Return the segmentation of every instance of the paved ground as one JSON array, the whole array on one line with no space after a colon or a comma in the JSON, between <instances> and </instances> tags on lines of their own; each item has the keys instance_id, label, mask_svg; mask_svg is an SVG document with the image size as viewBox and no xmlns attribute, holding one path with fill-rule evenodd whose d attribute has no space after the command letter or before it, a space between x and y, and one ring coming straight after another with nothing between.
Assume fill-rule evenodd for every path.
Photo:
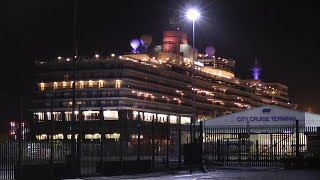
<instances>
[{"instance_id":1,"label":"paved ground","mask_svg":"<svg viewBox=\"0 0 320 180\"><path fill-rule=\"evenodd\" d=\"M131 179L154 180L169 180L173 179L184 180L210 179L227 180L320 180L320 170L288 170L265 168L258 168L236 169L229 168L225 169L215 170L211 172L204 173L198 170L194 171L191 173L188 171L180 171L162 172L158 172L146 174L130 175L117 176L107 177L92 177L84 178L81 180L104 180L127 179Z\"/></svg>"}]
</instances>

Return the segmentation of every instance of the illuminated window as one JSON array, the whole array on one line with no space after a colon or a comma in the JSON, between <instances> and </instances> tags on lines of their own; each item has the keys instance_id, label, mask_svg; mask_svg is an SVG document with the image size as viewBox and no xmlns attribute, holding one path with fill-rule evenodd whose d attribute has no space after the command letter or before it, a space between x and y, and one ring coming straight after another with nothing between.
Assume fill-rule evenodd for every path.
<instances>
[{"instance_id":1,"label":"illuminated window","mask_svg":"<svg viewBox=\"0 0 320 180\"><path fill-rule=\"evenodd\" d=\"M62 112L53 112L53 117L54 121L62 121ZM51 120L51 112L47 112L46 116L47 114L47 120Z\"/></svg>"},{"instance_id":2,"label":"illuminated window","mask_svg":"<svg viewBox=\"0 0 320 180\"><path fill-rule=\"evenodd\" d=\"M101 137L101 135L97 133L95 134L85 134L85 139L92 139L90 140L95 139L100 139Z\"/></svg>"},{"instance_id":3,"label":"illuminated window","mask_svg":"<svg viewBox=\"0 0 320 180\"><path fill-rule=\"evenodd\" d=\"M137 120L139 113L142 119L142 112L134 111L133 112L133 120Z\"/></svg>"},{"instance_id":4,"label":"illuminated window","mask_svg":"<svg viewBox=\"0 0 320 180\"><path fill-rule=\"evenodd\" d=\"M99 80L98 83L98 88L100 88L104 87L104 82L101 80Z\"/></svg>"},{"instance_id":5,"label":"illuminated window","mask_svg":"<svg viewBox=\"0 0 320 180\"><path fill-rule=\"evenodd\" d=\"M65 121L71 121L72 119L72 112L65 112Z\"/></svg>"},{"instance_id":6,"label":"illuminated window","mask_svg":"<svg viewBox=\"0 0 320 180\"><path fill-rule=\"evenodd\" d=\"M70 88L73 88L73 81L71 81L70 84Z\"/></svg>"},{"instance_id":7,"label":"illuminated window","mask_svg":"<svg viewBox=\"0 0 320 180\"><path fill-rule=\"evenodd\" d=\"M105 134L106 139L114 139L115 141L119 141L120 137L120 134L116 133L112 133L114 134Z\"/></svg>"},{"instance_id":8,"label":"illuminated window","mask_svg":"<svg viewBox=\"0 0 320 180\"><path fill-rule=\"evenodd\" d=\"M54 90L58 89L58 83L56 82L53 83L53 88Z\"/></svg>"},{"instance_id":9,"label":"illuminated window","mask_svg":"<svg viewBox=\"0 0 320 180\"><path fill-rule=\"evenodd\" d=\"M191 120L191 118L189 117L181 117L181 124L190 124Z\"/></svg>"},{"instance_id":10,"label":"illuminated window","mask_svg":"<svg viewBox=\"0 0 320 180\"><path fill-rule=\"evenodd\" d=\"M53 139L64 139L64 138L63 134L56 134L58 135L53 135Z\"/></svg>"},{"instance_id":11,"label":"illuminated window","mask_svg":"<svg viewBox=\"0 0 320 180\"><path fill-rule=\"evenodd\" d=\"M41 82L43 83L40 83L40 91L44 91L45 87L45 83Z\"/></svg>"},{"instance_id":12,"label":"illuminated window","mask_svg":"<svg viewBox=\"0 0 320 180\"><path fill-rule=\"evenodd\" d=\"M65 114L65 121L72 121L72 112L70 111L66 111ZM78 120L78 119L79 115L78 117L79 112L77 111L75 111L75 117L77 122Z\"/></svg>"},{"instance_id":13,"label":"illuminated window","mask_svg":"<svg viewBox=\"0 0 320 180\"><path fill-rule=\"evenodd\" d=\"M63 81L62 83L62 87L65 88L66 88L67 84L67 82Z\"/></svg>"},{"instance_id":14,"label":"illuminated window","mask_svg":"<svg viewBox=\"0 0 320 180\"><path fill-rule=\"evenodd\" d=\"M138 139L138 135L136 134L132 134L131 137L133 139ZM143 135L140 135L140 139L143 139Z\"/></svg>"},{"instance_id":15,"label":"illuminated window","mask_svg":"<svg viewBox=\"0 0 320 180\"><path fill-rule=\"evenodd\" d=\"M103 111L104 120L118 120L119 119L118 115L118 111L111 111L107 110L109 111Z\"/></svg>"},{"instance_id":16,"label":"illuminated window","mask_svg":"<svg viewBox=\"0 0 320 180\"><path fill-rule=\"evenodd\" d=\"M43 135L36 135L36 139L39 140L46 140L47 139L47 135L45 134L41 134Z\"/></svg>"},{"instance_id":17,"label":"illuminated window","mask_svg":"<svg viewBox=\"0 0 320 180\"><path fill-rule=\"evenodd\" d=\"M47 117L47 120L51 120L51 113L49 112L46 113Z\"/></svg>"},{"instance_id":18,"label":"illuminated window","mask_svg":"<svg viewBox=\"0 0 320 180\"><path fill-rule=\"evenodd\" d=\"M87 121L93 120L97 120L101 119L99 117L99 111L92 111L88 110L90 111L83 111L84 120Z\"/></svg>"},{"instance_id":19,"label":"illuminated window","mask_svg":"<svg viewBox=\"0 0 320 180\"><path fill-rule=\"evenodd\" d=\"M146 121L152 122L153 116L154 114L154 116L157 114L149 113L145 112L144 115L144 116L143 120Z\"/></svg>"},{"instance_id":20,"label":"illuminated window","mask_svg":"<svg viewBox=\"0 0 320 180\"><path fill-rule=\"evenodd\" d=\"M70 134L68 134L67 137L67 139L71 139L72 135ZM78 134L75 134L75 139L79 138L78 137Z\"/></svg>"},{"instance_id":21,"label":"illuminated window","mask_svg":"<svg viewBox=\"0 0 320 180\"><path fill-rule=\"evenodd\" d=\"M91 87L93 87L93 81L91 80L88 81L88 86Z\"/></svg>"},{"instance_id":22,"label":"illuminated window","mask_svg":"<svg viewBox=\"0 0 320 180\"><path fill-rule=\"evenodd\" d=\"M157 119L158 117L158 122L166 123L167 121L167 115L163 114L158 114Z\"/></svg>"},{"instance_id":23,"label":"illuminated window","mask_svg":"<svg viewBox=\"0 0 320 180\"><path fill-rule=\"evenodd\" d=\"M116 80L115 83L115 88L121 88L121 81L120 80Z\"/></svg>"},{"instance_id":24,"label":"illuminated window","mask_svg":"<svg viewBox=\"0 0 320 180\"><path fill-rule=\"evenodd\" d=\"M80 81L80 85L79 88L82 89L84 88L84 82L82 81Z\"/></svg>"},{"instance_id":25,"label":"illuminated window","mask_svg":"<svg viewBox=\"0 0 320 180\"><path fill-rule=\"evenodd\" d=\"M46 120L45 119L45 113L43 112L35 112L34 114L33 112L34 121L39 122Z\"/></svg>"},{"instance_id":26,"label":"illuminated window","mask_svg":"<svg viewBox=\"0 0 320 180\"><path fill-rule=\"evenodd\" d=\"M177 124L177 116L170 115L169 120L170 123L173 124Z\"/></svg>"},{"instance_id":27,"label":"illuminated window","mask_svg":"<svg viewBox=\"0 0 320 180\"><path fill-rule=\"evenodd\" d=\"M56 121L62 121L62 112L53 112L55 122Z\"/></svg>"}]
</instances>

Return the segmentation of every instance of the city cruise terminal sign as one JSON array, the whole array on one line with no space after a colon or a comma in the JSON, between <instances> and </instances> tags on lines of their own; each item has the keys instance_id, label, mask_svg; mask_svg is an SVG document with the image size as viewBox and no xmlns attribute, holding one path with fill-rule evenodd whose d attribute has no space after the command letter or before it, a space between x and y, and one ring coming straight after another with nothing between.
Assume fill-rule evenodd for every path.
<instances>
[{"instance_id":1,"label":"city cruise terminal sign","mask_svg":"<svg viewBox=\"0 0 320 180\"><path fill-rule=\"evenodd\" d=\"M205 125L209 127L210 126L217 127L232 126L234 127L241 126L262 127L291 126L295 124L298 119L300 125L306 124L304 119L305 114L301 112L290 109L266 106L267 107L260 107L227 115L228 116L221 116L205 122Z\"/></svg>"},{"instance_id":2,"label":"city cruise terminal sign","mask_svg":"<svg viewBox=\"0 0 320 180\"><path fill-rule=\"evenodd\" d=\"M279 123L283 122L284 123L288 123L293 122L297 120L297 117L293 115L272 115L271 113L271 109L269 108L264 108L266 109L262 109L262 114L266 116L238 116L236 117L236 121L240 123L246 122L250 122L259 123L259 122L264 124L265 123Z\"/></svg>"},{"instance_id":3,"label":"city cruise terminal sign","mask_svg":"<svg viewBox=\"0 0 320 180\"><path fill-rule=\"evenodd\" d=\"M296 119L296 117L294 116L271 116L259 117L261 116L257 117L249 117L241 116L236 118L237 122L252 122L269 121L276 122L280 121L284 121L288 122L288 121L292 122L290 121L295 121Z\"/></svg>"}]
</instances>

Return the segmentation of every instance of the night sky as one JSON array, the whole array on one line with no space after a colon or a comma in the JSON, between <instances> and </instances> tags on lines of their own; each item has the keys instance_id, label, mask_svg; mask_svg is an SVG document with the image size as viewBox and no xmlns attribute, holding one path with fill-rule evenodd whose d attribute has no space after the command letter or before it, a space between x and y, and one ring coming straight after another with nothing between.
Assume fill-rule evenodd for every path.
<instances>
[{"instance_id":1,"label":"night sky","mask_svg":"<svg viewBox=\"0 0 320 180\"><path fill-rule=\"evenodd\" d=\"M320 89L319 81L320 73L317 65L319 60L319 16L320 12L316 2L294 1L247 0L241 1L216 0L200 1L171 1L167 0L155 1L151 0L147 1L140 0L132 1L117 0L85 1L80 0L78 4L77 25L77 33L79 56L92 56L96 53L105 54L127 52L131 50L129 43L130 39L137 38L146 33L153 34L153 44L160 44L162 30L168 29L169 17L175 15L180 17L189 5L196 4L201 10L201 19L195 24L195 31L196 47L203 53L206 46L211 45L216 48L216 55L227 58L232 58L237 62L236 76L240 78L252 78L250 70L256 57L263 68L262 77L263 82L279 82L289 86L289 98L292 103L297 103L300 110L320 113L319 93ZM74 56L74 39L73 22L74 0L33 0L25 1L1 0L0 5L2 51L1 56L2 64L1 77L2 81L1 92L1 109L0 118L2 122L12 119L17 119L17 96L23 95L23 107L27 109L30 105L32 86L33 61L61 56ZM192 44L192 22L181 19L180 28L188 33L189 39L189 44Z\"/></svg>"}]
</instances>

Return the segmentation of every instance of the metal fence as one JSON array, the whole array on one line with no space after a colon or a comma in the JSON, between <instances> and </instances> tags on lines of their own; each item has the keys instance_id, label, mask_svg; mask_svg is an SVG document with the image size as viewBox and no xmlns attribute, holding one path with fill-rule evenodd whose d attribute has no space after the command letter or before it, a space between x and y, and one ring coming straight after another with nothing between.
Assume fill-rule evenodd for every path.
<instances>
[{"instance_id":1,"label":"metal fence","mask_svg":"<svg viewBox=\"0 0 320 180\"><path fill-rule=\"evenodd\" d=\"M148 122L141 122L139 128L128 129L138 135L135 140L130 141L120 138L119 141L110 141L104 138L93 140L81 139L67 140L46 140L40 141L23 139L21 135L10 138L2 138L2 142L0 142L0 179L19 179L19 177L35 177L29 172L36 173L38 179L87 176L109 175L155 171L159 171L174 168L188 167L192 163L186 161L191 157L200 157L203 165L213 168L219 166L257 166L282 167L289 164L293 165L295 162L291 160L299 158L304 160L315 156L319 157L320 139L318 133L320 128L314 127L310 127L306 128L297 126L283 127L267 127L263 128L251 127L207 127L197 126L194 130L194 135L190 134L190 125ZM187 146L190 142L192 136L201 144L199 152L194 149L188 149L189 154L186 154Z\"/></svg>"},{"instance_id":2,"label":"metal fence","mask_svg":"<svg viewBox=\"0 0 320 180\"><path fill-rule=\"evenodd\" d=\"M320 146L319 141L320 143L319 129L316 127L307 127L307 128L296 126L292 126L288 127L226 127L210 127L204 128L203 155L204 162L208 167L225 166L252 166L259 167L257 166L272 167L288 167L299 166L298 162L305 163L310 159L319 158Z\"/></svg>"},{"instance_id":3,"label":"metal fence","mask_svg":"<svg viewBox=\"0 0 320 180\"><path fill-rule=\"evenodd\" d=\"M29 173L37 173L37 178L42 179L50 178L73 177L103 175L112 175L130 173L157 171L173 168L178 168L183 166L184 157L183 152L184 144L190 143L190 125L149 122L140 122L139 126L127 127L129 132L138 136L133 137L129 140L125 138L111 141L103 137L99 139L92 140L84 139L82 135L75 139L53 140L49 139L40 141L36 140L29 140L22 138L21 133L16 136L8 136L0 142L0 179L18 179L30 177L34 179L34 174Z\"/></svg>"}]
</instances>

